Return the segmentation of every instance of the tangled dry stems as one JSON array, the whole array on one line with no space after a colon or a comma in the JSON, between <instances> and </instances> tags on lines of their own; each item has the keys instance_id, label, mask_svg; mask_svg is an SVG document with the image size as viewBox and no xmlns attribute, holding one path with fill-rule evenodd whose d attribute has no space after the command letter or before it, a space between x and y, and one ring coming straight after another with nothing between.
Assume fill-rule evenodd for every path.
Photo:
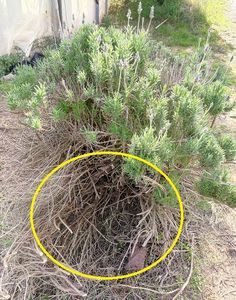
<instances>
[{"instance_id":1,"label":"tangled dry stems","mask_svg":"<svg viewBox=\"0 0 236 300\"><path fill-rule=\"evenodd\" d=\"M150 183L142 183L136 184L126 177L122 170L122 159L110 157L94 157L89 159L78 161L69 165L53 176L43 189L38 200L35 216L35 223L37 231L43 243L50 252L63 263L86 273L110 276L131 272L127 268L127 263L137 245L147 247L146 266L155 260L168 248L176 233L178 225L178 210L165 207L153 201L151 194L153 187ZM31 199L32 193L42 176L59 163L71 157L87 152L104 149L125 151L117 140L112 139L106 134L100 131L97 145L89 144L80 133L76 125L67 124L62 127L53 128L45 134L38 136L26 134L21 137L21 145L28 145L21 148L18 143L18 152L13 157L13 164L17 165L7 182L8 190L10 182L14 188L7 203L9 210L5 212L6 219L11 214L15 219L11 221L9 225L10 231L4 234L13 241L10 248L2 251L3 261L3 270L1 278L1 296L5 299L39 299L43 295L49 295L51 299L63 299L66 294L68 299L77 299L82 296L89 299L138 299L143 296L159 294L164 299L169 299L179 291L182 282L175 281L181 272L187 277L187 266L190 262L186 260L186 249L177 249L163 262L155 269L139 277L112 283L94 282L73 276L53 265L39 250L33 240L28 221L28 210ZM16 218L16 211L20 219ZM182 241L186 240L183 235Z\"/></svg>"}]
</instances>

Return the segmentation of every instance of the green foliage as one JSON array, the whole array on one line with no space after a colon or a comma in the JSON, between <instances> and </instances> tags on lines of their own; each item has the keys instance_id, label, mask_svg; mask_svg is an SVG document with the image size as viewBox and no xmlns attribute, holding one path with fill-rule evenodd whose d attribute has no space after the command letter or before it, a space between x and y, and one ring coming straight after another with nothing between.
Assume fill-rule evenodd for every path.
<instances>
[{"instance_id":1,"label":"green foliage","mask_svg":"<svg viewBox=\"0 0 236 300\"><path fill-rule=\"evenodd\" d=\"M122 103L122 99L121 95L117 94L116 93L112 99L109 95L105 98L103 111L112 119L115 121L119 122L121 120L123 112L124 112L124 104Z\"/></svg>"},{"instance_id":2,"label":"green foliage","mask_svg":"<svg viewBox=\"0 0 236 300\"><path fill-rule=\"evenodd\" d=\"M94 27L88 25L86 26L82 26L80 30L74 35L72 40L64 40L61 45L59 50L60 56L64 65L64 70L67 76L67 81L72 77L76 77L76 71L80 69L84 69L87 71L89 67L89 63L90 43L91 34L94 30Z\"/></svg>"},{"instance_id":3,"label":"green foliage","mask_svg":"<svg viewBox=\"0 0 236 300\"><path fill-rule=\"evenodd\" d=\"M150 14L150 9L153 5L154 8L156 18L162 17L163 18L177 18L180 16L181 12L181 5L183 1L181 0L145 0L146 1L141 1L142 3L142 9L141 13L144 18L149 18ZM111 3L112 6L116 5L119 9L123 8L121 7L122 3L126 10L120 12L119 18L123 18L125 11L127 14L127 10L129 7L132 11L132 17L133 19L137 19L139 14L138 5L139 7L140 0L133 0L129 1L123 0L115 0L114 3L115 4ZM113 11L114 11L114 7L112 7Z\"/></svg>"},{"instance_id":4,"label":"green foliage","mask_svg":"<svg viewBox=\"0 0 236 300\"><path fill-rule=\"evenodd\" d=\"M64 67L60 52L58 50L52 49L47 49L44 54L46 57L46 59L44 59L38 63L37 74L39 80L43 80L47 85L47 89L52 91L55 90L58 82L60 80L64 73Z\"/></svg>"},{"instance_id":5,"label":"green foliage","mask_svg":"<svg viewBox=\"0 0 236 300\"><path fill-rule=\"evenodd\" d=\"M224 151L225 155L225 158L228 160L234 160L236 156L236 140L229 136L223 136L218 139L218 140L221 147Z\"/></svg>"},{"instance_id":6,"label":"green foliage","mask_svg":"<svg viewBox=\"0 0 236 300\"><path fill-rule=\"evenodd\" d=\"M28 103L32 95L32 86L28 83L24 83L24 84L17 86L18 85L13 85L10 90L8 94L7 93L8 99L8 104L11 110L12 109L27 109Z\"/></svg>"},{"instance_id":7,"label":"green foliage","mask_svg":"<svg viewBox=\"0 0 236 300\"><path fill-rule=\"evenodd\" d=\"M132 136L132 134L128 127L124 124L120 123L119 124L114 121L112 121L108 126L107 131L108 129L108 132L121 139L121 141L125 141L125 142L129 141Z\"/></svg>"},{"instance_id":8,"label":"green foliage","mask_svg":"<svg viewBox=\"0 0 236 300\"><path fill-rule=\"evenodd\" d=\"M75 120L79 121L83 118L81 117L86 114L87 107L85 102L81 100L78 100L78 101L71 104L71 108L73 115L73 116L75 119Z\"/></svg>"},{"instance_id":9,"label":"green foliage","mask_svg":"<svg viewBox=\"0 0 236 300\"><path fill-rule=\"evenodd\" d=\"M37 74L35 69L30 66L26 65L22 65L17 68L17 76L14 78L13 83L14 85L19 86L27 83L31 85L32 87L36 85L38 80Z\"/></svg>"},{"instance_id":10,"label":"green foliage","mask_svg":"<svg viewBox=\"0 0 236 300\"><path fill-rule=\"evenodd\" d=\"M197 35L193 33L193 31L188 27L186 22L183 22L179 21L175 24L176 23L168 23L158 28L156 35L157 35L159 39L163 39L163 41L165 36L166 38L166 44L169 46L177 46L185 48L190 47L197 47L199 40L200 34Z\"/></svg>"},{"instance_id":11,"label":"green foliage","mask_svg":"<svg viewBox=\"0 0 236 300\"><path fill-rule=\"evenodd\" d=\"M33 96L29 102L29 106L32 110L36 110L38 107L44 105L45 107L47 103L46 98L47 93L46 92L46 88L45 84L43 84L39 83L35 88L33 94Z\"/></svg>"},{"instance_id":12,"label":"green foliage","mask_svg":"<svg viewBox=\"0 0 236 300\"><path fill-rule=\"evenodd\" d=\"M151 162L156 165L160 165L160 158L158 155L158 140L156 136L153 128L145 128L141 133L140 135L136 134L133 135L129 149L129 152L147 160ZM139 179L144 172L146 168L147 167L142 164L141 165L138 161L131 159L127 159L125 164L124 167L124 171L132 177L132 178Z\"/></svg>"},{"instance_id":13,"label":"green foliage","mask_svg":"<svg viewBox=\"0 0 236 300\"><path fill-rule=\"evenodd\" d=\"M129 147L129 152L147 160L160 168L170 161L173 155L173 150L171 140L165 135L158 137L155 135L155 130L151 127L145 129L139 134L134 134L131 140L131 143ZM147 168L143 165L136 161L132 159L128 159L124 167L125 172L135 179L139 179L144 173ZM149 172L153 173L153 169L149 169Z\"/></svg>"},{"instance_id":14,"label":"green foliage","mask_svg":"<svg viewBox=\"0 0 236 300\"><path fill-rule=\"evenodd\" d=\"M161 167L165 165L170 165L172 161L171 161L174 155L174 149L173 144L171 138L169 138L166 134L159 138L158 145L158 156L159 154L161 165L159 162L159 166Z\"/></svg>"},{"instance_id":15,"label":"green foliage","mask_svg":"<svg viewBox=\"0 0 236 300\"><path fill-rule=\"evenodd\" d=\"M46 89L45 85L40 83L39 84L39 85L35 87L32 98L30 100L28 103L28 108L29 112L26 114L28 115L27 120L26 120L29 126L35 129L40 129L42 128L41 123L40 112L39 110L41 106L47 107Z\"/></svg>"},{"instance_id":16,"label":"green foliage","mask_svg":"<svg viewBox=\"0 0 236 300\"><path fill-rule=\"evenodd\" d=\"M153 194L154 199L160 204L167 206L167 207L178 208L178 204L176 196L173 190L167 191L165 192L159 188L155 188Z\"/></svg>"},{"instance_id":17,"label":"green foliage","mask_svg":"<svg viewBox=\"0 0 236 300\"><path fill-rule=\"evenodd\" d=\"M162 187L156 187L153 192L153 196L155 200L159 203L168 207L174 208L178 208L179 206L177 198L175 193L173 189L169 184L163 177L160 182L161 186ZM178 190L181 188L180 185L181 178L183 174L180 172L174 169L170 171L168 175L175 184Z\"/></svg>"},{"instance_id":18,"label":"green foliage","mask_svg":"<svg viewBox=\"0 0 236 300\"><path fill-rule=\"evenodd\" d=\"M183 1L181 0L166 0L161 2L163 2L163 4L162 5L157 7L156 12L157 17L168 18L174 19L178 19L182 16L183 18L183 14L184 12L180 9L182 9Z\"/></svg>"},{"instance_id":19,"label":"green foliage","mask_svg":"<svg viewBox=\"0 0 236 300\"><path fill-rule=\"evenodd\" d=\"M204 199L200 200L198 200L196 204L197 208L201 210L203 212L210 212L211 208L212 207L210 202Z\"/></svg>"},{"instance_id":20,"label":"green foliage","mask_svg":"<svg viewBox=\"0 0 236 300\"><path fill-rule=\"evenodd\" d=\"M70 109L70 107L69 107L67 102L62 100L62 102L61 100L57 106L53 108L53 113L52 111L53 119L56 121L61 121L66 119L68 115L68 113Z\"/></svg>"},{"instance_id":21,"label":"green foliage","mask_svg":"<svg viewBox=\"0 0 236 300\"><path fill-rule=\"evenodd\" d=\"M0 77L4 76L5 75L10 72L10 67L17 64L17 63L21 62L23 58L23 54L21 53L17 53L13 54L0 56Z\"/></svg>"},{"instance_id":22,"label":"green foliage","mask_svg":"<svg viewBox=\"0 0 236 300\"><path fill-rule=\"evenodd\" d=\"M220 146L217 140L214 135L210 133L207 133L202 136L199 149L200 158L200 162L203 167L210 168L217 168L220 164L220 163L224 161L225 157L224 155L224 151Z\"/></svg>"},{"instance_id":23,"label":"green foliage","mask_svg":"<svg viewBox=\"0 0 236 300\"><path fill-rule=\"evenodd\" d=\"M229 98L228 96L227 89L223 84L222 82L217 80L208 85L203 85L199 84L197 88L197 94L203 99L203 103L205 107L213 117L225 111L225 109L227 106L227 102Z\"/></svg>"},{"instance_id":24,"label":"green foliage","mask_svg":"<svg viewBox=\"0 0 236 300\"><path fill-rule=\"evenodd\" d=\"M174 157L174 160L176 164L180 164L184 166L188 166L191 161L196 161L198 156L199 152L200 141L198 137L190 137L190 138L183 142L176 145L176 149Z\"/></svg>"},{"instance_id":25,"label":"green foliage","mask_svg":"<svg viewBox=\"0 0 236 300\"><path fill-rule=\"evenodd\" d=\"M74 122L79 125L80 131L88 143L96 145L99 139L98 132L107 132L118 140L119 144L126 148L128 152L139 156L151 162L161 168L173 173L173 166L187 168L200 165L209 172L214 171L226 160L233 157L234 151L234 143L228 139L217 139L209 126L212 115L222 113L227 105L227 90L222 82L216 80L209 64L210 50L206 47L184 59L172 53L162 45L154 43L149 37L147 32L138 28L126 27L124 31L111 27L106 27L84 26L69 40L65 41L55 50L47 50L45 59L34 68L28 67L20 67L8 94L8 104L13 109L20 109L24 111L27 117L27 124L36 129L41 129L43 125L42 119L44 112L52 118L51 122ZM154 176L154 170L132 159L126 159L123 166L123 171L136 181L144 180L148 174ZM161 183L167 192L160 194L156 191L154 195L159 203L163 203L173 206L174 196L163 183ZM181 181L181 176L174 178L176 184Z\"/></svg>"},{"instance_id":26,"label":"green foliage","mask_svg":"<svg viewBox=\"0 0 236 300\"><path fill-rule=\"evenodd\" d=\"M95 144L97 141L97 132L85 127L82 132L83 132L84 135L86 139L89 143Z\"/></svg>"},{"instance_id":27,"label":"green foliage","mask_svg":"<svg viewBox=\"0 0 236 300\"><path fill-rule=\"evenodd\" d=\"M106 28L110 28L108 27L112 26L112 21L109 15L105 15L102 21L102 25L100 25L105 27Z\"/></svg>"},{"instance_id":28,"label":"green foliage","mask_svg":"<svg viewBox=\"0 0 236 300\"><path fill-rule=\"evenodd\" d=\"M232 185L220 180L220 176L214 176L214 177L207 174L204 174L200 181L198 182L197 187L200 193L204 196L218 199L218 200L227 204L235 208L236 204L236 190L235 186Z\"/></svg>"},{"instance_id":29,"label":"green foliage","mask_svg":"<svg viewBox=\"0 0 236 300\"><path fill-rule=\"evenodd\" d=\"M33 115L31 114L33 113L29 112L26 120L27 124L31 127L38 130L42 129L41 120L39 115L37 114L39 113L37 113Z\"/></svg>"},{"instance_id":30,"label":"green foliage","mask_svg":"<svg viewBox=\"0 0 236 300\"><path fill-rule=\"evenodd\" d=\"M8 94L8 103L10 108L13 109L21 109L21 110L29 108L31 99L34 95L34 88L36 87L37 83L37 75L35 70L30 66L22 66L18 68L17 76L13 80L11 88Z\"/></svg>"},{"instance_id":31,"label":"green foliage","mask_svg":"<svg viewBox=\"0 0 236 300\"><path fill-rule=\"evenodd\" d=\"M178 86L178 85L173 88L173 94L172 99L173 113L172 130L177 137L186 136L191 136L198 133L201 128L201 123L204 121L202 104L200 99L192 94L188 89L183 86ZM188 125L191 124L191 126Z\"/></svg>"},{"instance_id":32,"label":"green foliage","mask_svg":"<svg viewBox=\"0 0 236 300\"><path fill-rule=\"evenodd\" d=\"M23 83L19 84L19 89L15 84L8 94L8 104L11 109L17 109L26 111L27 116L26 121L29 126L35 129L42 129L41 122L40 113L40 109L42 106L47 107L46 87L44 84L40 83L34 87L33 87L29 81L28 83Z\"/></svg>"},{"instance_id":33,"label":"green foliage","mask_svg":"<svg viewBox=\"0 0 236 300\"><path fill-rule=\"evenodd\" d=\"M85 114L87 107L85 102L79 99L80 100L74 101L72 98L70 101L67 94L66 100L60 100L58 104L53 108L52 115L53 119L57 122L62 121L67 119L69 115L72 115L75 120L80 121L83 115Z\"/></svg>"},{"instance_id":34,"label":"green foliage","mask_svg":"<svg viewBox=\"0 0 236 300\"><path fill-rule=\"evenodd\" d=\"M204 287L204 278L202 274L201 269L200 270L196 270L196 267L195 270L192 276L191 277L190 282L191 294L193 298L191 299L198 299L200 292L201 294Z\"/></svg>"},{"instance_id":35,"label":"green foliage","mask_svg":"<svg viewBox=\"0 0 236 300\"><path fill-rule=\"evenodd\" d=\"M150 119L152 125L155 129L157 132L164 129L168 129L170 124L168 120L168 99L166 98L162 98L160 99L153 99L153 101L150 101L149 107L147 108L147 112Z\"/></svg>"}]
</instances>

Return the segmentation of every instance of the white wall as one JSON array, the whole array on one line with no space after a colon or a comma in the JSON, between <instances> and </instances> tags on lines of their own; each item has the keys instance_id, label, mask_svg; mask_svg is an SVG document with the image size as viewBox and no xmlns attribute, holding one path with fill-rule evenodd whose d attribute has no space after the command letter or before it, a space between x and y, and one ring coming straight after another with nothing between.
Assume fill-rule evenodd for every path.
<instances>
[{"instance_id":1,"label":"white wall","mask_svg":"<svg viewBox=\"0 0 236 300\"><path fill-rule=\"evenodd\" d=\"M94 0L62 0L62 25L64 36L66 36L70 34L80 26L85 23L94 24L96 23L96 1Z\"/></svg>"},{"instance_id":2,"label":"white wall","mask_svg":"<svg viewBox=\"0 0 236 300\"><path fill-rule=\"evenodd\" d=\"M102 22L103 17L108 13L109 3L110 5L110 0L99 0L99 22Z\"/></svg>"},{"instance_id":3,"label":"white wall","mask_svg":"<svg viewBox=\"0 0 236 300\"><path fill-rule=\"evenodd\" d=\"M16 46L21 48L26 54L29 54L34 40L43 36L47 36L52 34L52 30L51 7L50 1L46 0L0 0L0 55L9 54Z\"/></svg>"},{"instance_id":4,"label":"white wall","mask_svg":"<svg viewBox=\"0 0 236 300\"><path fill-rule=\"evenodd\" d=\"M9 54L17 47L21 48L28 56L35 39L60 33L62 38L68 37L80 26L85 23L89 23L91 24L100 22L106 12L106 6L109 0L99 0L99 7L96 0L61 0L62 10L62 26L60 26L60 21L58 4L57 0L0 0L0 55Z\"/></svg>"}]
</instances>

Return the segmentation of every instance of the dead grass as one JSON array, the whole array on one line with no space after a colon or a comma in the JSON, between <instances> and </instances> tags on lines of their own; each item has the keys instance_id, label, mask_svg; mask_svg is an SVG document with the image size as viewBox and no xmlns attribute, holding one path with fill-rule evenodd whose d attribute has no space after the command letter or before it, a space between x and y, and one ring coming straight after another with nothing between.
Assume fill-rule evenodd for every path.
<instances>
[{"instance_id":1,"label":"dead grass","mask_svg":"<svg viewBox=\"0 0 236 300\"><path fill-rule=\"evenodd\" d=\"M236 214L235 210L231 209L226 206L212 203L212 215L209 219L209 224L206 226L207 230L205 230L201 236L200 250L201 256L202 274L204 281L203 295L204 299L208 299L221 300L221 299L228 300L235 299L236 291L235 287L236 283L236 273L234 268L236 261L235 248L236 250L236 225L235 218Z\"/></svg>"},{"instance_id":2,"label":"dead grass","mask_svg":"<svg viewBox=\"0 0 236 300\"><path fill-rule=\"evenodd\" d=\"M152 186L142 183L137 185L126 178L122 171L121 160L104 157L94 159L81 160L64 168L47 183L39 197L35 217L36 229L43 243L50 252L63 263L86 273L109 276L123 274L132 271L128 268L140 268L140 264L148 265L159 257L169 246L177 231L179 211L153 202L151 196ZM189 249L184 247L193 240L184 233L179 244L168 258L151 271L132 279L112 282L94 282L71 275L59 269L44 257L35 244L29 227L28 210L33 191L42 176L57 164L80 153L106 149L119 150L122 146L115 140L101 132L96 146L87 143L80 134L76 125L67 124L63 127L53 128L39 137L26 130L21 136L20 142L13 143L7 155L13 158L11 163L6 163L5 168L12 171L5 180L5 189L9 193L1 205L4 227L2 233L11 243L2 250L3 265L1 280L1 295L5 299L42 299L44 294L50 299L79 299L85 297L91 299L153 299L160 297L164 299L171 299L184 288L189 277L190 262ZM138 260L132 265L130 261L137 247L143 247L146 252L146 257Z\"/></svg>"}]
</instances>

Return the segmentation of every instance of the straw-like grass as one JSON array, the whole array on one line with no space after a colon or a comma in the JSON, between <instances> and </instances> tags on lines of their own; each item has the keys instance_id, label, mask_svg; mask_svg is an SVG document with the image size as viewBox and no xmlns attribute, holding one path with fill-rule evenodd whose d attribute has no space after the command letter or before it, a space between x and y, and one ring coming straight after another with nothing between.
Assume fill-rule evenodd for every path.
<instances>
[{"instance_id":1,"label":"straw-like grass","mask_svg":"<svg viewBox=\"0 0 236 300\"><path fill-rule=\"evenodd\" d=\"M135 183L122 172L122 159L106 156L85 159L72 163L55 174L43 188L37 202L35 214L35 224L37 232L47 250L60 261L69 266L86 273L108 276L113 276L135 271L135 267L129 264L130 258L137 247L143 247L147 253L145 261L141 262L146 266L158 258L170 245L177 231L179 214L178 210L165 207L155 202L151 197L153 188L151 184ZM185 260L186 250L176 250L163 262L155 268L141 276L126 280L111 282L95 282L74 276L60 269L47 259L37 247L30 230L28 215L29 206L33 192L40 178L57 164L75 155L96 150L121 150L121 145L107 134L100 132L96 145L88 144L75 126L68 123L37 137L27 135L22 137L22 144L26 145L25 137L28 142L27 148L21 148L18 144L18 152L14 159L15 170L13 178L21 178L17 185L8 177L8 186L12 182L11 202L7 201L11 211L7 211L5 216L18 215L10 224L18 224L12 231L4 233L14 241L9 249L3 251L3 270L1 280L1 296L5 299L44 299L42 295L47 295L46 299L78 299L85 297L89 299L139 299L139 297L153 297L160 296L164 299L169 299L179 291L181 283L176 280L180 273L187 277L187 266L190 262Z\"/></svg>"}]
</instances>

